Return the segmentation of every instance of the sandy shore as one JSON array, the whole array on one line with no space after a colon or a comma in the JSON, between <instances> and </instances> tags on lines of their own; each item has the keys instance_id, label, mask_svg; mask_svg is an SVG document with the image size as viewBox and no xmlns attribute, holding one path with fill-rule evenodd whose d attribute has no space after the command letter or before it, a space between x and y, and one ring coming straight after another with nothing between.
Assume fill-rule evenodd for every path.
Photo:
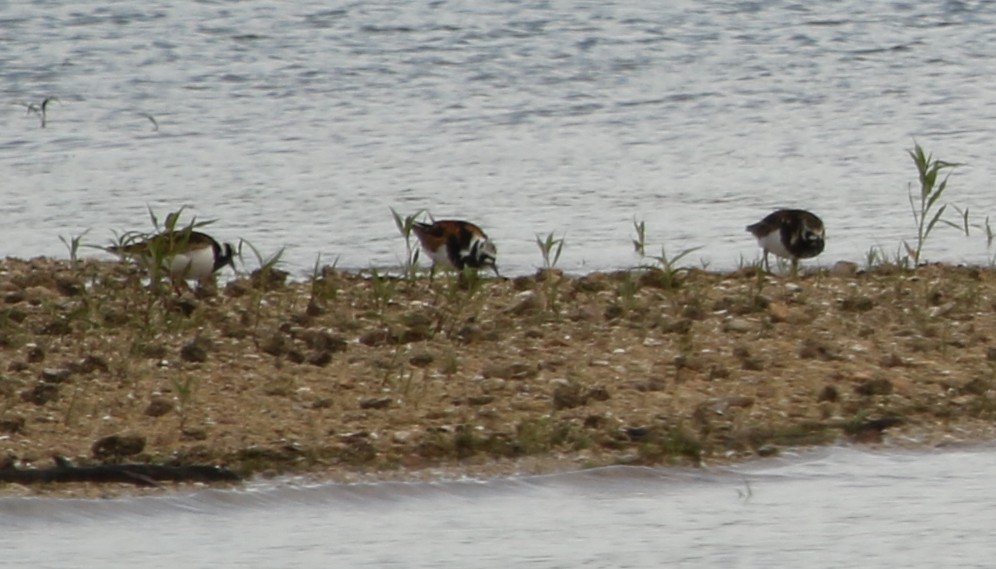
<instances>
[{"instance_id":1,"label":"sandy shore","mask_svg":"<svg viewBox=\"0 0 996 569\"><path fill-rule=\"evenodd\" d=\"M376 278L328 270L308 282L286 283L280 274L258 275L194 293L150 289L133 266L87 259L74 268L68 261L41 259L0 261L0 447L6 467L49 467L57 454L79 465L121 462L222 465L247 476L296 473L327 480L386 479L541 472L613 464L710 464L775 454L788 447L849 442L924 447L995 438L996 274L991 269L928 266L911 273L885 264L862 272L846 266L793 279L763 275L752 268L730 274L644 270L566 277L554 271L508 280L437 277L434 282ZM66 493L94 496L115 491L83 485L71 489L5 484L0 494Z\"/></svg>"}]
</instances>

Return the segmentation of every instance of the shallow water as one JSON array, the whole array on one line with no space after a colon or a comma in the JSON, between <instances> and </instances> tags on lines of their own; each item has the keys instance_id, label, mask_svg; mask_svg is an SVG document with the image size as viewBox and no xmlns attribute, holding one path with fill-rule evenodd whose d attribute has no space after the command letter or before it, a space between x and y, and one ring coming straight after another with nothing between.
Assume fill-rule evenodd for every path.
<instances>
[{"instance_id":1,"label":"shallow water","mask_svg":"<svg viewBox=\"0 0 996 569\"><path fill-rule=\"evenodd\" d=\"M72 564L99 567L421 567L443 568L554 567L989 567L996 550L989 531L996 521L996 489L993 485L996 446L924 453L885 453L833 448L726 469L691 470L614 467L558 475L478 481L299 486L289 482L254 484L244 491L206 490L183 495L98 501L0 498L0 548L11 567L64 567Z\"/></svg>"},{"instance_id":2,"label":"shallow water","mask_svg":"<svg viewBox=\"0 0 996 569\"><path fill-rule=\"evenodd\" d=\"M43 130L38 117L15 104L0 106L0 168L4 173L0 255L67 255L60 239L89 229L88 242L106 245L116 232L150 229L147 206L160 215L184 205L224 240L247 239L266 255L286 246L285 261L299 275L317 260L349 268L397 264L405 254L388 209L476 219L499 244L501 265L509 274L528 272L541 263L535 234L567 235L560 267L576 271L632 266L633 219L646 220L651 252L703 247L685 260L724 269L759 256L743 227L779 205L811 208L825 219L830 240L821 264L844 258L860 261L872 246L892 255L914 231L905 192L916 175L906 151L916 139L941 158L964 163L950 180L949 199L982 219L992 211L988 193L996 164L990 157L989 131L996 109L996 59L991 57L996 15L987 2L866 3L726 2L458 2L160 2L92 5L41 0L0 5L0 100L24 104L55 96ZM986 239L940 227L925 252L928 259L987 264Z\"/></svg>"}]
</instances>

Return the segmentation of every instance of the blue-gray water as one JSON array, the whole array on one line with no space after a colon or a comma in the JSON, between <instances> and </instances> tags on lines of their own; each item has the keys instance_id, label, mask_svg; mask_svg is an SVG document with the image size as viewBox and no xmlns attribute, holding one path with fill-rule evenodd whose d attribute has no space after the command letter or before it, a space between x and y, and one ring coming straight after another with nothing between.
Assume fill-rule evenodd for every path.
<instances>
[{"instance_id":1,"label":"blue-gray water","mask_svg":"<svg viewBox=\"0 0 996 569\"><path fill-rule=\"evenodd\" d=\"M893 255L914 230L905 192L916 173L906 152L916 140L943 159L961 162L948 187L949 201L969 209L980 224L994 209L989 198L995 166L990 138L996 106L996 10L990 2L660 2L636 1L384 2L171 1L91 4L52 0L0 4L0 194L0 255L67 255L59 239L90 230L86 240L105 245L115 232L150 229L146 207L162 215L185 204L201 219L217 219L213 231L226 240L247 239L266 255L286 246L284 259L302 275L317 259L349 268L397 264L405 252L388 209L478 220L498 243L505 272L525 273L542 263L535 234L567 235L561 267L581 271L633 265L633 219L646 220L651 251L701 247L686 262L724 269L757 257L757 248L743 227L779 205L811 208L825 219L830 240L821 264L843 258L861 261L872 246ZM943 226L926 248L927 259L987 264L986 241L980 232L967 239ZM48 109L46 129L24 105L58 96Z\"/></svg>"},{"instance_id":2,"label":"blue-gray water","mask_svg":"<svg viewBox=\"0 0 996 569\"><path fill-rule=\"evenodd\" d=\"M799 568L842 567L882 568L991 567L996 550L991 531L996 521L995 450L992 446L930 453L874 453L838 448L721 470L678 470L620 467L557 475L476 482L294 486L283 482L236 492L210 490L170 497L85 501L49 499L0 499L0 544L5 566L37 569L79 567L170 569L177 567L414 568L530 568L787 567Z\"/></svg>"}]
</instances>

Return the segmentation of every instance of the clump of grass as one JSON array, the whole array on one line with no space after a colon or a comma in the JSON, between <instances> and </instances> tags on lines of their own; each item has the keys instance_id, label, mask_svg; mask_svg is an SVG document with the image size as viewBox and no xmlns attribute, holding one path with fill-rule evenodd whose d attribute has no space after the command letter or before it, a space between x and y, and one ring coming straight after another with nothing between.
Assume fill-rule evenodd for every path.
<instances>
[{"instance_id":1,"label":"clump of grass","mask_svg":"<svg viewBox=\"0 0 996 569\"><path fill-rule=\"evenodd\" d=\"M666 290L676 289L680 284L680 275L688 270L679 266L678 263L687 256L702 248L698 247L685 248L672 257L667 252L666 247L662 245L660 255L647 255L646 250L646 226L644 221L634 221L634 228L636 232L636 238L632 241L635 250L641 260L641 268L654 270L656 285ZM652 260L653 264L645 262L647 259Z\"/></svg>"},{"instance_id":2,"label":"clump of grass","mask_svg":"<svg viewBox=\"0 0 996 569\"><path fill-rule=\"evenodd\" d=\"M455 336L467 320L476 319L482 309L487 299L485 295L481 294L484 288L484 280L475 269L467 267L455 278L447 279L445 286L434 289L436 297L434 304L438 313L438 323L435 331L441 331L450 337Z\"/></svg>"},{"instance_id":3,"label":"clump of grass","mask_svg":"<svg viewBox=\"0 0 996 569\"><path fill-rule=\"evenodd\" d=\"M323 267L320 265L321 255L317 255L312 271L310 281L308 308L309 312L315 312L320 311L326 302L335 300L338 294L338 289L335 282L331 281L329 277L336 274L336 269L338 262L338 257L334 260L332 264Z\"/></svg>"},{"instance_id":4,"label":"clump of grass","mask_svg":"<svg viewBox=\"0 0 996 569\"><path fill-rule=\"evenodd\" d=\"M423 214L425 210L419 210L412 214L403 217L391 207L391 212L396 226L399 232L404 238L406 249L406 254L403 266L403 277L410 282L414 281L418 274L418 263L420 252L417 241L412 239L413 226L417 223L417 218Z\"/></svg>"},{"instance_id":5,"label":"clump of grass","mask_svg":"<svg viewBox=\"0 0 996 569\"><path fill-rule=\"evenodd\" d=\"M705 451L705 447L701 440L690 431L680 426L673 426L665 428L658 428L652 429L647 437L639 443L638 450L641 460L645 463L650 464L679 459L689 460L693 464L699 464Z\"/></svg>"},{"instance_id":6,"label":"clump of grass","mask_svg":"<svg viewBox=\"0 0 996 569\"><path fill-rule=\"evenodd\" d=\"M286 248L282 247L273 253L269 254L264 254L250 242L241 238L237 250L237 255L244 260L244 247L248 247L253 255L257 268L252 271L251 275L254 282L258 287L265 289L285 279L287 274L279 268Z\"/></svg>"},{"instance_id":7,"label":"clump of grass","mask_svg":"<svg viewBox=\"0 0 996 569\"><path fill-rule=\"evenodd\" d=\"M386 274L382 274L377 268L373 267L370 270L371 295L373 303L378 311L382 312L393 300L397 291L398 280Z\"/></svg>"},{"instance_id":8,"label":"clump of grass","mask_svg":"<svg viewBox=\"0 0 996 569\"><path fill-rule=\"evenodd\" d=\"M70 266L75 269L78 265L79 259L79 250L81 246L82 239L90 230L89 228L78 235L71 235L67 237L61 235L58 237L67 249L69 256Z\"/></svg>"},{"instance_id":9,"label":"clump of grass","mask_svg":"<svg viewBox=\"0 0 996 569\"><path fill-rule=\"evenodd\" d=\"M177 410L180 419L179 428L181 432L185 431L187 418L188 418L197 384L195 376L188 376L182 381L175 376L171 376L170 381L177 395L179 405Z\"/></svg>"},{"instance_id":10,"label":"clump of grass","mask_svg":"<svg viewBox=\"0 0 996 569\"><path fill-rule=\"evenodd\" d=\"M904 240L903 244L915 268L920 265L923 249L927 240L939 222L964 231L968 235L969 225L968 220L969 214L968 209L959 210L964 221L961 225L942 218L949 204L939 204L938 202L945 192L952 169L960 164L936 159L926 151L916 142L914 148L908 152L913 161L918 173L919 189L915 192L909 187L908 198L917 231L914 244Z\"/></svg>"},{"instance_id":11,"label":"clump of grass","mask_svg":"<svg viewBox=\"0 0 996 569\"><path fill-rule=\"evenodd\" d=\"M557 272L556 268L562 253L565 243L565 237L555 238L554 233L550 232L544 238L540 234L536 234L536 242L542 256L543 264L539 275L537 284L542 283L541 293L545 296L547 309L555 315L559 315L560 309L560 288L563 280Z\"/></svg>"},{"instance_id":12,"label":"clump of grass","mask_svg":"<svg viewBox=\"0 0 996 569\"><path fill-rule=\"evenodd\" d=\"M251 278L254 285L250 290L251 321L249 327L252 331L252 335L258 344L259 336L259 329L261 321L266 291L276 287L286 279L287 273L278 268L285 250L283 247L271 254L265 255L249 241L241 239L236 252L240 259L244 259L244 247L248 247L254 256L258 268L252 271Z\"/></svg>"},{"instance_id":13,"label":"clump of grass","mask_svg":"<svg viewBox=\"0 0 996 569\"><path fill-rule=\"evenodd\" d=\"M565 242L565 237L555 238L552 231L544 238L539 234L536 235L536 242L542 256L543 262L543 270L551 270L556 268L563 250Z\"/></svg>"},{"instance_id":14,"label":"clump of grass","mask_svg":"<svg viewBox=\"0 0 996 569\"><path fill-rule=\"evenodd\" d=\"M636 239L631 240L635 251L639 256L642 259L646 257L646 226L644 221L637 222L635 218L633 222L636 233Z\"/></svg>"}]
</instances>

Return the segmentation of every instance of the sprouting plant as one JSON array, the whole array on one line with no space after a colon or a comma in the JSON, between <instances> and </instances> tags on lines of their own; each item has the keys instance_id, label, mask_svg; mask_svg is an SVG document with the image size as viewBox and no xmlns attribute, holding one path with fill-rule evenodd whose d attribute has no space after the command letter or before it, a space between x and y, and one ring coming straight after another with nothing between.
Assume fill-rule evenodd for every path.
<instances>
[{"instance_id":1,"label":"sprouting plant","mask_svg":"<svg viewBox=\"0 0 996 569\"><path fill-rule=\"evenodd\" d=\"M634 218L634 228L636 232L636 238L631 242L633 243L635 252L641 257L641 259L645 257L646 245L646 229L645 222L641 220L638 222Z\"/></svg>"},{"instance_id":2,"label":"sprouting plant","mask_svg":"<svg viewBox=\"0 0 996 569\"><path fill-rule=\"evenodd\" d=\"M46 97L40 104L30 103L15 103L24 106L27 110L28 115L33 112L39 117L41 128L45 128L47 124L47 109L50 103L59 102L58 97Z\"/></svg>"},{"instance_id":3,"label":"sprouting plant","mask_svg":"<svg viewBox=\"0 0 996 569\"><path fill-rule=\"evenodd\" d=\"M636 296L640 289L638 278L634 276L633 272L627 271L624 275L623 279L618 285L616 290L620 300L620 306L624 312L629 312L636 308L637 304L637 300Z\"/></svg>"},{"instance_id":4,"label":"sprouting plant","mask_svg":"<svg viewBox=\"0 0 996 569\"><path fill-rule=\"evenodd\" d=\"M661 286L666 289L676 288L678 276L684 269L679 268L677 264L681 259L702 248L698 247L686 248L672 258L667 254L666 249L662 244L660 255L648 257L655 262L661 273ZM644 221L634 221L634 226L637 236L632 242L636 251L642 259L646 259L646 226ZM643 264L644 269L651 268L649 265ZM744 262L741 256L741 265Z\"/></svg>"},{"instance_id":5,"label":"sprouting plant","mask_svg":"<svg viewBox=\"0 0 996 569\"><path fill-rule=\"evenodd\" d=\"M881 247L872 246L865 252L865 269L870 270L883 263L883 255Z\"/></svg>"},{"instance_id":6,"label":"sprouting plant","mask_svg":"<svg viewBox=\"0 0 996 569\"><path fill-rule=\"evenodd\" d=\"M138 114L148 119L151 123L153 127L153 132L158 132L159 128L159 125L157 121L154 116L148 113L142 112Z\"/></svg>"},{"instance_id":7,"label":"sprouting plant","mask_svg":"<svg viewBox=\"0 0 996 569\"><path fill-rule=\"evenodd\" d=\"M919 266L924 244L939 221L961 230L962 226L942 218L948 204L938 205L938 201L946 190L950 172L944 175L943 179L938 179L942 172L954 168L960 164L940 160L925 152L919 144L915 143L914 149L908 151L918 171L919 191L914 193L911 187L908 191L908 198L917 230L915 246L904 240L903 244L915 267ZM964 230L968 232L968 208L963 212Z\"/></svg>"},{"instance_id":8,"label":"sprouting plant","mask_svg":"<svg viewBox=\"0 0 996 569\"><path fill-rule=\"evenodd\" d=\"M383 310L392 300L396 292L398 281L387 275L383 275L375 268L371 268L371 290L374 302L379 310Z\"/></svg>"},{"instance_id":9,"label":"sprouting plant","mask_svg":"<svg viewBox=\"0 0 996 569\"><path fill-rule=\"evenodd\" d=\"M559 315L560 307L560 287L563 281L562 277L554 270L561 256L565 242L565 237L555 238L553 231L543 238L540 234L536 234L536 243L540 250L543 260L543 266L537 278L538 291L545 299L546 308L554 315Z\"/></svg>"},{"instance_id":10,"label":"sprouting plant","mask_svg":"<svg viewBox=\"0 0 996 569\"><path fill-rule=\"evenodd\" d=\"M482 309L487 297L481 293L484 288L485 279L479 275L478 271L466 266L456 279L447 279L445 286L435 288L436 298L434 302L438 316L436 327L437 332L441 331L448 335L454 335L465 324L468 319L475 319Z\"/></svg>"},{"instance_id":11,"label":"sprouting plant","mask_svg":"<svg viewBox=\"0 0 996 569\"><path fill-rule=\"evenodd\" d=\"M339 259L337 256L332 264L321 267L320 263L321 259L320 253L316 258L312 271L310 286L310 291L309 306L318 306L319 301L334 300L338 292L335 283L331 282L328 277L335 274L336 269Z\"/></svg>"},{"instance_id":12,"label":"sprouting plant","mask_svg":"<svg viewBox=\"0 0 996 569\"><path fill-rule=\"evenodd\" d=\"M259 326L262 319L262 313L266 291L281 284L288 274L278 268L286 248L282 248L269 255L264 255L250 242L244 239L240 239L237 249L238 258L243 259L244 246L250 249L259 268L252 271L250 279L255 283L251 290L250 303L252 307L252 324L253 338L258 339Z\"/></svg>"},{"instance_id":13,"label":"sprouting plant","mask_svg":"<svg viewBox=\"0 0 996 569\"><path fill-rule=\"evenodd\" d=\"M66 246L69 254L70 265L73 269L77 267L79 258L78 254L82 239L90 230L89 228L78 235L70 235L68 238L60 235L59 238L62 243Z\"/></svg>"},{"instance_id":14,"label":"sprouting plant","mask_svg":"<svg viewBox=\"0 0 996 569\"><path fill-rule=\"evenodd\" d=\"M536 236L536 242L540 250L543 260L543 269L553 269L557 264L561 255L565 242L564 237L559 238L555 238L553 231L543 238L538 234Z\"/></svg>"},{"instance_id":15,"label":"sprouting plant","mask_svg":"<svg viewBox=\"0 0 996 569\"><path fill-rule=\"evenodd\" d=\"M196 385L196 380L194 376L189 376L183 381L171 376L170 380L173 387L176 392L179 403L178 408L178 414L180 418L180 426L181 433L185 428L185 424L192 401Z\"/></svg>"},{"instance_id":16,"label":"sprouting plant","mask_svg":"<svg viewBox=\"0 0 996 569\"><path fill-rule=\"evenodd\" d=\"M412 239L412 231L418 217L424 213L424 210L418 210L413 214L403 217L392 208L390 210L394 219L397 228L405 240L406 250L406 255L403 270L404 277L410 282L414 281L417 275L417 264L419 257L420 251L417 245Z\"/></svg>"},{"instance_id":17,"label":"sprouting plant","mask_svg":"<svg viewBox=\"0 0 996 569\"><path fill-rule=\"evenodd\" d=\"M253 271L253 275L262 283L268 283L270 279L278 269L278 265L282 262L282 258L286 248L282 247L272 254L265 255L249 241L244 239L240 239L237 249L237 255L241 260L243 257L243 246L247 246L251 251L258 267Z\"/></svg>"},{"instance_id":18,"label":"sprouting plant","mask_svg":"<svg viewBox=\"0 0 996 569\"><path fill-rule=\"evenodd\" d=\"M678 267L678 262L690 254L702 248L700 247L695 247L683 249L675 256L669 257L664 246L662 244L660 255L650 257L656 261L661 273L663 289L672 289L677 287L679 274L687 269Z\"/></svg>"},{"instance_id":19,"label":"sprouting plant","mask_svg":"<svg viewBox=\"0 0 996 569\"><path fill-rule=\"evenodd\" d=\"M983 224L977 226L985 231L986 238L987 244L987 249L991 248L996 237L996 233L993 229L990 223L990 216L986 216Z\"/></svg>"}]
</instances>

